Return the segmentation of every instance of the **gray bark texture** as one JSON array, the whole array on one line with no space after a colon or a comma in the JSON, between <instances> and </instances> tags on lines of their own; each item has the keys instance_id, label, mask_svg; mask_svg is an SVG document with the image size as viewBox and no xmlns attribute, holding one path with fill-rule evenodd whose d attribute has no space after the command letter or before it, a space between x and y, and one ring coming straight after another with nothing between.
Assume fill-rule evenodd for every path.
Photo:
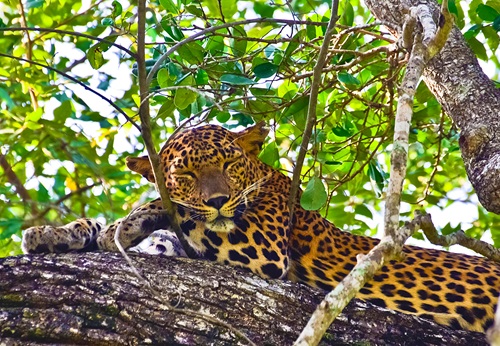
<instances>
[{"instance_id":1,"label":"gray bark texture","mask_svg":"<svg viewBox=\"0 0 500 346\"><path fill-rule=\"evenodd\" d=\"M477 59L466 43L459 29L454 27L445 46L441 52L429 62L424 72L424 81L439 101L446 113L450 116L461 131L459 143L468 176L475 190L482 205L489 211L500 214L500 91L484 73L478 63ZM439 23L439 6L434 0L404 0L400 1L384 0L365 0L365 3L376 18L389 23L397 27L401 27L410 7L420 4L428 5L433 10L435 23Z\"/></svg>"},{"instance_id":2,"label":"gray bark texture","mask_svg":"<svg viewBox=\"0 0 500 346\"><path fill-rule=\"evenodd\" d=\"M244 341L227 328L195 316L188 311L200 311L224 321L241 331L257 345L291 345L322 298L323 293L305 286L285 281L267 281L245 271L211 262L143 255L131 255L134 265L161 295L161 299L138 280L120 254L99 252L82 254L46 255L27 255L0 259L0 345L168 345L245 345ZM484 334L452 330L412 316L399 314L356 300L351 303L330 328L320 345L485 345ZM168 306L176 306L175 312Z\"/></svg>"}]
</instances>

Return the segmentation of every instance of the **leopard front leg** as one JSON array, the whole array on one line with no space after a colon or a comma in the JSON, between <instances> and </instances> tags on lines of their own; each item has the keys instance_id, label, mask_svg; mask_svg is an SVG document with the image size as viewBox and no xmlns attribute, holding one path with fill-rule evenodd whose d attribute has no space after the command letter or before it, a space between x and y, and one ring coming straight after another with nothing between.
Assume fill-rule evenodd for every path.
<instances>
[{"instance_id":1,"label":"leopard front leg","mask_svg":"<svg viewBox=\"0 0 500 346\"><path fill-rule=\"evenodd\" d=\"M126 249L137 245L157 229L169 229L168 216L162 212L162 204L160 198L138 208L126 217L118 220L113 223L100 232L97 241L98 248L102 250L111 251L118 251L114 238L119 227L120 229L119 240L121 245Z\"/></svg>"},{"instance_id":2,"label":"leopard front leg","mask_svg":"<svg viewBox=\"0 0 500 346\"><path fill-rule=\"evenodd\" d=\"M42 253L80 251L91 251L97 249L108 251L118 251L114 239L117 229L121 224L119 240L122 246L127 249L138 244L156 230L161 229L165 230L169 228L167 216L162 211L161 201L158 199L142 206L135 210L128 216L104 228L95 220L82 218L60 227L48 226L36 226L23 231L22 250L26 253ZM171 256L186 256L179 241L173 232L165 231L163 235L153 237L147 245L135 251L159 254L160 253Z\"/></svg>"}]
</instances>

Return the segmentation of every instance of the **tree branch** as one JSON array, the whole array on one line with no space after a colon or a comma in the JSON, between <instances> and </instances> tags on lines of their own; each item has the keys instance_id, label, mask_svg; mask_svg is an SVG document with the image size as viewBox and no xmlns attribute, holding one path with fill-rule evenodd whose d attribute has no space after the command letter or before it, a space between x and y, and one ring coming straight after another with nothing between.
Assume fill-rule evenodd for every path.
<instances>
[{"instance_id":1,"label":"tree branch","mask_svg":"<svg viewBox=\"0 0 500 346\"><path fill-rule=\"evenodd\" d=\"M446 236L440 235L431 220L430 215L429 218L424 220L421 227L428 240L433 244L448 247L457 244L472 250L486 257L495 261L500 262L500 249L495 248L493 245L480 240L468 237L462 230Z\"/></svg>"},{"instance_id":2,"label":"tree branch","mask_svg":"<svg viewBox=\"0 0 500 346\"><path fill-rule=\"evenodd\" d=\"M17 176L13 170L11 166L4 155L0 153L0 165L3 169L9 183L14 186L18 194L22 199L25 204L29 205L31 209L31 213L34 215L38 214L38 210L36 204L32 199L28 191L24 186L24 185Z\"/></svg>"},{"instance_id":3,"label":"tree branch","mask_svg":"<svg viewBox=\"0 0 500 346\"><path fill-rule=\"evenodd\" d=\"M190 42L203 38L207 35L221 29L229 28L241 25L256 23L278 23L290 25L295 25L299 24L323 26L328 24L322 22L318 22L294 20L267 18L255 18L241 21L232 22L210 27L202 30L188 37L172 46L172 47L159 58L151 69L147 77L146 84L150 85L153 78L156 73L160 68L164 61L174 52L180 47Z\"/></svg>"},{"instance_id":4,"label":"tree branch","mask_svg":"<svg viewBox=\"0 0 500 346\"><path fill-rule=\"evenodd\" d=\"M157 153L152 139L149 106L149 87L151 80L149 80L146 71L145 48L145 19L146 9L145 0L139 0L138 5L138 26L137 59L140 99L139 115L141 120L141 132L148 154L155 178L156 186L161 198L163 207L166 211L168 216L170 226L177 236L187 255L191 258L197 258L198 256L195 250L188 243L177 221L177 211L175 206L170 199L169 194L166 188L163 165Z\"/></svg>"},{"instance_id":5,"label":"tree branch","mask_svg":"<svg viewBox=\"0 0 500 346\"><path fill-rule=\"evenodd\" d=\"M103 345L111 346L145 344L164 345L246 345L245 341L229 329L185 311L202 311L241 330L258 345L291 345L324 293L303 285L281 280L265 280L247 271L213 262L145 255L130 254L134 264L148 280L154 284L160 296L146 290L130 272L130 267L118 253L93 252L93 253L33 255L0 258L0 340L8 345L71 344ZM363 344L476 346L485 344L485 334L450 329L416 317L397 313L354 299L329 329L321 345L358 345ZM173 310L163 302L167 301L178 308Z\"/></svg>"},{"instance_id":6,"label":"tree branch","mask_svg":"<svg viewBox=\"0 0 500 346\"><path fill-rule=\"evenodd\" d=\"M351 272L328 294L317 308L308 323L293 346L303 346L318 345L329 326L342 310L357 293L375 274L385 263L400 256L404 243L415 231L421 227L423 220L431 217L426 215L417 215L413 221L398 229L400 212L401 193L406 172L408 149L409 130L413 111L413 101L417 86L428 58L427 48L422 41L422 34L418 31L416 23L423 20L414 13L426 13L420 9L419 11L411 12L404 29L403 37L409 37L408 32L412 32L412 45L406 73L402 81L401 92L398 102L394 133L393 150L391 154L391 170L384 218L385 234L380 243L364 256L358 254L358 262ZM425 29L423 37L431 43L434 33L432 29ZM423 25L430 25L424 21Z\"/></svg>"},{"instance_id":7,"label":"tree branch","mask_svg":"<svg viewBox=\"0 0 500 346\"><path fill-rule=\"evenodd\" d=\"M290 211L291 218L290 227L293 227L293 218L294 206L296 202L297 196L299 190L303 164L308 147L313 127L316 121L316 110L318 97L318 93L320 88L322 71L326 61L330 43L336 23L338 19L338 12L339 0L333 0L331 7L331 17L328 23L323 42L315 65L313 69L313 75L310 89L308 109L305 128L303 132L301 145L299 151L292 178L288 203L288 207Z\"/></svg>"}]
</instances>

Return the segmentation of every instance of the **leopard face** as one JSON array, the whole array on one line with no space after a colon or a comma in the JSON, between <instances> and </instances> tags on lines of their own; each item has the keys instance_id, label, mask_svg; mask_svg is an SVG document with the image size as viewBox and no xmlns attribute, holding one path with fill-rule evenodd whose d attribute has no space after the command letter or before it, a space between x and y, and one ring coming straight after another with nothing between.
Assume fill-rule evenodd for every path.
<instances>
[{"instance_id":1,"label":"leopard face","mask_svg":"<svg viewBox=\"0 0 500 346\"><path fill-rule=\"evenodd\" d=\"M263 181L262 165L256 156L267 133L261 124L257 131L232 132L218 126L207 125L179 133L165 144L160 153L163 166L167 189L173 202L189 210L192 218L204 222L207 229L216 232L231 232L235 227L234 218L239 208L243 207L258 193L260 185L258 181ZM129 159L129 167L133 170L138 171L139 163L133 162ZM154 179L149 175L150 169L148 165L145 176L150 180ZM149 165L148 161L143 163Z\"/></svg>"}]
</instances>

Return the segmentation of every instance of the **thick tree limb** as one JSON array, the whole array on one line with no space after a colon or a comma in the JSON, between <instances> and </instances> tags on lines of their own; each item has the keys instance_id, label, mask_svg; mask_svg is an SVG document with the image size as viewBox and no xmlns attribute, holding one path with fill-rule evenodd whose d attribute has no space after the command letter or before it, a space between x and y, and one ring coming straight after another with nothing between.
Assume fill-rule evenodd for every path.
<instances>
[{"instance_id":1,"label":"thick tree limb","mask_svg":"<svg viewBox=\"0 0 500 346\"><path fill-rule=\"evenodd\" d=\"M257 345L291 345L324 294L299 284L283 281L266 281L248 272L210 262L142 255L131 255L135 265L163 297L158 299L150 293L130 271L129 266L118 253L99 253L23 256L0 258L0 345L73 344L114 345L160 344L195 345L245 345L227 329L188 314L179 313L178 309L201 311L225 321L246 334ZM332 325L320 345L384 344L389 345L485 345L485 334L451 330L413 316L399 314L358 301L353 301ZM163 303L163 299L177 307L174 311Z\"/></svg>"},{"instance_id":2,"label":"thick tree limb","mask_svg":"<svg viewBox=\"0 0 500 346\"><path fill-rule=\"evenodd\" d=\"M444 47L437 57L431 60L424 71L424 80L445 110L452 118L461 130L460 145L467 173L482 205L488 210L500 214L500 119L497 114L500 107L500 92L482 71L475 56L469 48L458 28L454 27ZM383 1L365 0L366 4L377 19L382 21L386 21L396 26L402 26L404 17L409 7L423 4L431 7L434 18L438 18L439 9L437 3L433 0Z\"/></svg>"}]
</instances>

